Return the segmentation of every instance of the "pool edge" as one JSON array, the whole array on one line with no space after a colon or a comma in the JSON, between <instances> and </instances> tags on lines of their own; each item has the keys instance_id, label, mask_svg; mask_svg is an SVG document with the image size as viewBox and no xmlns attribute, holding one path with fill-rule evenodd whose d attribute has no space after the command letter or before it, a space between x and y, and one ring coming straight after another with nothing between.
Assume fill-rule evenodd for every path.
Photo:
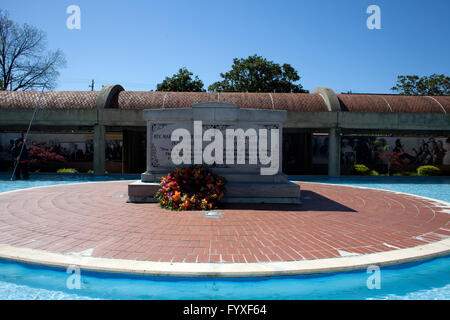
<instances>
[{"instance_id":1,"label":"pool edge","mask_svg":"<svg viewBox=\"0 0 450 320\"><path fill-rule=\"evenodd\" d=\"M0 259L50 267L66 268L70 266L76 266L82 270L107 273L114 273L155 276L184 277L212 277L221 278L256 277L319 274L351 271L365 269L369 266L376 265L380 267L395 265L441 257L450 254L450 238L414 247L356 256L282 262L258 263L178 263L143 261L67 255L26 248L21 248L8 245L0 244Z\"/></svg>"}]
</instances>

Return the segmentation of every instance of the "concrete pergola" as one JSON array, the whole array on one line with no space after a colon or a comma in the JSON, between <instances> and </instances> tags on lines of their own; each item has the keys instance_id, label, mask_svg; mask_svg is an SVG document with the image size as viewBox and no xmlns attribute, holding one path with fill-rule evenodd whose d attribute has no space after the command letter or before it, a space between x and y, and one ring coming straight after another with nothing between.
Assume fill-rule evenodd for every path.
<instances>
[{"instance_id":1,"label":"concrete pergola","mask_svg":"<svg viewBox=\"0 0 450 320\"><path fill-rule=\"evenodd\" d=\"M287 119L284 124L284 129L298 129L329 133L329 147L328 172L329 176L336 177L340 175L340 157L341 133L369 133L369 132L435 135L450 135L450 97L412 96L356 94L335 94L332 89L324 87L317 88L310 94L284 93L240 93L142 92L125 91L121 85L107 85L97 92L84 92L66 91L45 92L32 128L36 130L85 128L93 131L94 141L94 174L105 174L105 134L108 128L127 128L145 130L146 125L142 113L144 109L173 108L186 108L195 103L214 101L233 103L243 108L287 110ZM25 130L29 123L40 92L21 92L1 91L0 96L0 131Z\"/></svg>"}]
</instances>

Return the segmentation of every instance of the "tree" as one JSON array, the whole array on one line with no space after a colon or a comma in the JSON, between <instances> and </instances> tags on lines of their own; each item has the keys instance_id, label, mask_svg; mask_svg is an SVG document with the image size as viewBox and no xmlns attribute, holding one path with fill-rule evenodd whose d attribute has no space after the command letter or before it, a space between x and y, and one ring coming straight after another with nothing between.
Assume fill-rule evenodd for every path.
<instances>
[{"instance_id":1,"label":"tree","mask_svg":"<svg viewBox=\"0 0 450 320\"><path fill-rule=\"evenodd\" d=\"M399 91L399 95L426 95L430 96L449 95L450 93L450 77L448 77L443 74L438 75L433 73L432 75L419 78L419 76L415 75L400 75L397 79L397 84L390 89L394 91Z\"/></svg>"},{"instance_id":2,"label":"tree","mask_svg":"<svg viewBox=\"0 0 450 320\"><path fill-rule=\"evenodd\" d=\"M287 64L280 65L255 54L245 59L233 59L232 69L228 72L219 74L224 80L216 82L210 85L208 89L210 91L248 92L309 92L304 90L301 84L295 84L300 78L297 72L291 65Z\"/></svg>"},{"instance_id":3,"label":"tree","mask_svg":"<svg viewBox=\"0 0 450 320\"><path fill-rule=\"evenodd\" d=\"M180 68L177 74L175 74L171 77L166 77L161 83L157 84L157 91L170 91L193 92L201 92L205 91L203 88L204 84L196 75L194 79L192 79L193 73L188 71L186 68Z\"/></svg>"},{"instance_id":4,"label":"tree","mask_svg":"<svg viewBox=\"0 0 450 320\"><path fill-rule=\"evenodd\" d=\"M65 66L65 59L63 54L60 50L52 51L46 51L46 37L45 33L32 26L25 23L21 26L8 19L8 13L0 10L0 64L1 90L31 90L39 88L45 85L48 90L56 87L56 80L59 75L58 68Z\"/></svg>"}]
</instances>

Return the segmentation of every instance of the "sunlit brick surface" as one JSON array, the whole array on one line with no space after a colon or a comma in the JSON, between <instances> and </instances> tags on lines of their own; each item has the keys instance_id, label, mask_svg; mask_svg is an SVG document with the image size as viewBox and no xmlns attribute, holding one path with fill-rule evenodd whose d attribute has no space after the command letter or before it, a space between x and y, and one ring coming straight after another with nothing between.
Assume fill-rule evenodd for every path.
<instances>
[{"instance_id":1,"label":"sunlit brick surface","mask_svg":"<svg viewBox=\"0 0 450 320\"><path fill-rule=\"evenodd\" d=\"M156 204L136 204L126 203L127 181L115 182L86 183L38 188L0 194L0 243L72 255L93 248L92 256L108 258L176 262L247 263L277 261L288 261L337 257L344 251L349 253L366 254L416 246L450 237L449 210L441 204L418 197L377 190L309 183L301 183L303 205L228 205L219 210L224 213L222 218L203 218L204 212L176 212L163 210Z\"/></svg>"}]
</instances>

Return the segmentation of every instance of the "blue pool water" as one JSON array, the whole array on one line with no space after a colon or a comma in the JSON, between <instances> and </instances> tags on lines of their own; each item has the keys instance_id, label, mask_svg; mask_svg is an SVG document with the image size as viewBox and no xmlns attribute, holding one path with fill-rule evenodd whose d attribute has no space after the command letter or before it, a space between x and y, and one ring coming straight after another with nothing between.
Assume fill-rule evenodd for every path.
<instances>
[{"instance_id":1,"label":"blue pool water","mask_svg":"<svg viewBox=\"0 0 450 320\"><path fill-rule=\"evenodd\" d=\"M87 182L105 181L126 180L135 180L140 179L140 175L135 174L119 175L108 175L96 176L92 174L49 174L43 173L35 174L31 173L29 180L15 180L11 181L11 173L0 173L0 192L10 191L15 190L34 187L53 185Z\"/></svg>"},{"instance_id":2,"label":"blue pool water","mask_svg":"<svg viewBox=\"0 0 450 320\"><path fill-rule=\"evenodd\" d=\"M293 176L289 178L294 181L316 182L334 184L342 184L361 187L381 189L413 194L417 195L450 202L450 177L373 177L369 176L355 177L343 177L339 178L319 177L307 176L309 177L299 177Z\"/></svg>"},{"instance_id":3,"label":"blue pool water","mask_svg":"<svg viewBox=\"0 0 450 320\"><path fill-rule=\"evenodd\" d=\"M321 275L233 279L205 279L116 275L81 271L80 277L81 289L69 289L66 282L74 276L62 269L38 267L32 265L0 260L0 299L221 299L450 299L450 256L422 262L381 268L380 273L380 289L369 289L366 282L370 276L365 270L351 272ZM300 181L319 182L350 185L383 189L415 194L450 202L450 178L410 178L404 177L336 178L300 177ZM53 175L47 174L33 175L29 181L9 181L9 175L0 174L0 192L36 186L79 182L138 179L139 175L95 177L91 175Z\"/></svg>"}]
</instances>

